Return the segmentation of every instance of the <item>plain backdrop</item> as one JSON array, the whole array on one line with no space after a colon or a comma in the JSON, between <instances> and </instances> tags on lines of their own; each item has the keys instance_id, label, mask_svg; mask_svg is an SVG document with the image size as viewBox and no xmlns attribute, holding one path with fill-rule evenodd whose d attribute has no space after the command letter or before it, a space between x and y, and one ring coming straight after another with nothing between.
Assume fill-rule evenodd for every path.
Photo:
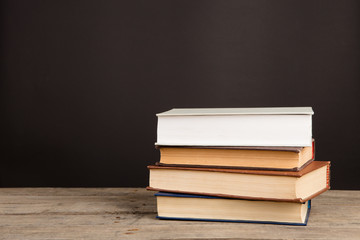
<instances>
[{"instance_id":1,"label":"plain backdrop","mask_svg":"<svg viewBox=\"0 0 360 240\"><path fill-rule=\"evenodd\" d=\"M360 97L359 4L358 0L332 1L289 1L247 0L225 1L118 1L60 0L44 1L10 0L1 2L1 77L0 88L1 148L0 187L40 186L69 187L110 187L119 186L145 187L148 182L148 171L146 166L159 160L159 154L155 148L157 120L154 114L176 107L255 107L312 106L315 113L313 117L313 134L316 141L316 159L331 161L331 189L360 189Z\"/></svg>"}]
</instances>

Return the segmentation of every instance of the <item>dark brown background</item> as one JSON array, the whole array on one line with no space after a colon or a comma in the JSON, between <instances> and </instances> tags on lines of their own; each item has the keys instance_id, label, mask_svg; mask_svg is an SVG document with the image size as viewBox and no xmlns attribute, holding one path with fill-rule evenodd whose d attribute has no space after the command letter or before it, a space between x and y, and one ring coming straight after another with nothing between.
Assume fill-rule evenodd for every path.
<instances>
[{"instance_id":1,"label":"dark brown background","mask_svg":"<svg viewBox=\"0 0 360 240\"><path fill-rule=\"evenodd\" d=\"M0 186L146 186L148 179L147 165L156 161L159 156L153 145L156 140L156 113L175 107L249 107L272 106L312 106L315 112L313 119L313 133L317 143L317 160L332 160L332 189L360 189L360 136L359 1L267 1L248 0L240 1L91 1L86 0L2 1L1 30L1 149Z\"/></svg>"}]
</instances>

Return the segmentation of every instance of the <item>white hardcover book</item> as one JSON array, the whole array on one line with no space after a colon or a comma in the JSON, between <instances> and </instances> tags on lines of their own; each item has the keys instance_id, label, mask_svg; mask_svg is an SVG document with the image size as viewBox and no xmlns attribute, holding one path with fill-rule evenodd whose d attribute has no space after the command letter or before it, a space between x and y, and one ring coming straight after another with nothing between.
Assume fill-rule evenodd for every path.
<instances>
[{"instance_id":1,"label":"white hardcover book","mask_svg":"<svg viewBox=\"0 0 360 240\"><path fill-rule=\"evenodd\" d=\"M289 108L222 108L174 109L158 114L157 145L180 146L312 146L312 116L314 113L311 107L291 107Z\"/></svg>"}]
</instances>

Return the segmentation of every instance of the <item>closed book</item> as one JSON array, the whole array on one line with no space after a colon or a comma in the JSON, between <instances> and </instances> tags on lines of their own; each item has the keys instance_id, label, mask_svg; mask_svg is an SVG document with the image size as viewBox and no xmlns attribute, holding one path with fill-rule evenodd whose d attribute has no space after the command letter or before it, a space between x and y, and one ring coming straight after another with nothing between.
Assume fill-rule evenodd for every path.
<instances>
[{"instance_id":1,"label":"closed book","mask_svg":"<svg viewBox=\"0 0 360 240\"><path fill-rule=\"evenodd\" d=\"M252 169L284 170L293 171L299 171L311 162L314 158L314 141L312 146L306 147L250 147L207 147L203 146L198 147L182 146L157 146L161 154L160 161L157 165L168 166L197 167L239 168Z\"/></svg>"},{"instance_id":2,"label":"closed book","mask_svg":"<svg viewBox=\"0 0 360 240\"><path fill-rule=\"evenodd\" d=\"M210 221L238 222L255 223L283 224L286 225L306 225L307 223L311 207L311 200L304 203L265 201L257 201L236 199L183 194L175 194L163 192L156 193L157 202L158 218L168 220L187 220Z\"/></svg>"},{"instance_id":3,"label":"closed book","mask_svg":"<svg viewBox=\"0 0 360 240\"><path fill-rule=\"evenodd\" d=\"M298 172L290 171L281 171L259 170L207 168L190 168L183 167L147 166L150 170L150 178L148 190L191 194L215 196L231 198L236 198L260 200L289 201L287 202L304 202L316 196L329 189L330 169L330 162L320 161L314 161Z\"/></svg>"},{"instance_id":4,"label":"closed book","mask_svg":"<svg viewBox=\"0 0 360 240\"><path fill-rule=\"evenodd\" d=\"M303 147L312 145L312 119L313 111L311 107L285 107L283 108L202 108L174 109L161 113L157 114L158 119L157 136L157 145L180 146L289 146L291 147L296 146Z\"/></svg>"}]
</instances>

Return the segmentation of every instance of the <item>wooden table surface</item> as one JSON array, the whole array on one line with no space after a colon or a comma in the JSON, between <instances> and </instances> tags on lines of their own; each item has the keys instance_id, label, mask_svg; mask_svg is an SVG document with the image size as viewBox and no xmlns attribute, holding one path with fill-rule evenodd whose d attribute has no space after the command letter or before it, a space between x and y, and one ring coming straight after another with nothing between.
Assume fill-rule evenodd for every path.
<instances>
[{"instance_id":1,"label":"wooden table surface","mask_svg":"<svg viewBox=\"0 0 360 240\"><path fill-rule=\"evenodd\" d=\"M338 239L360 239L360 191L339 191L331 190L313 199L309 221L307 226L293 226L262 224L211 222L183 221L169 221L156 219L156 203L153 193L139 188L1 188L0 193L0 239L22 240L43 239L95 239L99 240L108 239Z\"/></svg>"}]
</instances>

